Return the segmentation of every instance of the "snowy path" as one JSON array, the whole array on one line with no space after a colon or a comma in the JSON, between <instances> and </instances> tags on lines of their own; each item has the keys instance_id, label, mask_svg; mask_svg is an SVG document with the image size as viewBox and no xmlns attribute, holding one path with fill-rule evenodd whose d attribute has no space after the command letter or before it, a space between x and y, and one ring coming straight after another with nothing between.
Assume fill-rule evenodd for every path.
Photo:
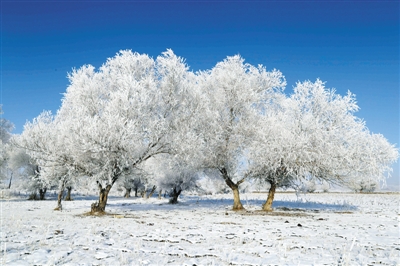
<instances>
[{"instance_id":1,"label":"snowy path","mask_svg":"<svg viewBox=\"0 0 400 266\"><path fill-rule=\"evenodd\" d=\"M1 265L205 265L377 265L400 265L399 220L399 194L310 194L302 197L303 201L298 201L295 194L277 193L274 206L277 210L270 215L259 211L266 194L244 194L241 199L248 211L238 212L230 211L231 204L230 195L223 195L202 197L192 196L184 197L178 205L169 205L165 199L125 199L116 197L110 198L107 209L112 215L97 217L81 215L89 209L93 200L79 199L63 203L64 212L52 211L56 204L54 200L39 201L9 200L1 201Z\"/></svg>"}]
</instances>

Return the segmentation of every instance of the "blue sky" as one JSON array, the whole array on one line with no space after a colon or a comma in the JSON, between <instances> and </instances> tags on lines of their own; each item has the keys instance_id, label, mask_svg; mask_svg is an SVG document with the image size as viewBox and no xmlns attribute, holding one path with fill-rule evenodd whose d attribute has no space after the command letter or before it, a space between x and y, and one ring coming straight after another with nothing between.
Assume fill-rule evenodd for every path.
<instances>
[{"instance_id":1,"label":"blue sky","mask_svg":"<svg viewBox=\"0 0 400 266\"><path fill-rule=\"evenodd\" d=\"M360 110L357 115L366 121L368 128L375 133L382 133L392 144L399 143L399 5L397 1L174 1L7 1L1 0L1 101L5 117L16 125L14 133L20 133L26 121L31 120L45 110L56 111L61 103L62 94L68 85L67 74L74 67L91 64L98 68L108 57L113 57L120 49L129 49L155 57L168 48L184 58L193 70L210 68L228 55L241 54L250 64L263 64L269 69L276 68L283 72L288 82L286 92L290 93L297 81L320 79L327 82L327 87L334 87L339 94L344 94L349 90L356 94ZM399 162L394 167L393 178L387 180L389 184L399 184Z\"/></svg>"}]
</instances>

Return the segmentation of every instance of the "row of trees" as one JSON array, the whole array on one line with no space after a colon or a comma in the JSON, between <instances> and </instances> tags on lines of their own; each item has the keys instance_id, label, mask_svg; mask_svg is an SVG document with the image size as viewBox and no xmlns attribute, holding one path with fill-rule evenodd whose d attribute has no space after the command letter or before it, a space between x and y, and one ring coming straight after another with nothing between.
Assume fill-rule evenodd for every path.
<instances>
[{"instance_id":1,"label":"row of trees","mask_svg":"<svg viewBox=\"0 0 400 266\"><path fill-rule=\"evenodd\" d=\"M45 111L25 126L23 133L14 137L11 142L29 155L31 164L37 166L34 172L43 184L58 183L61 194L67 186L78 180L89 179L95 181L99 190L99 199L91 208L92 212L104 212L109 192L116 182L134 182L133 177L147 172L160 187L170 187L177 198L182 190L195 185L200 173L219 177L233 193L233 210L243 209L239 193L240 185L248 179L270 184L269 196L262 209L271 210L275 190L280 187L288 187L311 180L318 180L348 186L361 182L384 182L391 165L398 157L398 150L381 135L370 133L363 122L354 115L358 108L353 93L341 96L331 89L327 89L321 80L298 82L291 95L284 94L285 78L278 70L267 71L263 66L253 66L244 62L240 56L228 57L210 70L191 72L182 58L168 50L155 59L143 54L122 51L109 60L97 71L89 64L68 74L70 83L62 100L62 105L55 115Z\"/></svg>"}]
</instances>

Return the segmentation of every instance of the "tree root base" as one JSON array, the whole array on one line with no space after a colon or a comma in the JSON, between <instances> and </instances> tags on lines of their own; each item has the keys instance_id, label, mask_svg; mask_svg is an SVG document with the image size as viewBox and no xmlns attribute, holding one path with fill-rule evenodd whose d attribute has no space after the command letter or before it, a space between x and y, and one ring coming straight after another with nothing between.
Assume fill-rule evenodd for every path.
<instances>
[{"instance_id":1,"label":"tree root base","mask_svg":"<svg viewBox=\"0 0 400 266\"><path fill-rule=\"evenodd\" d=\"M169 202L169 204L178 204L178 200L170 199Z\"/></svg>"},{"instance_id":2,"label":"tree root base","mask_svg":"<svg viewBox=\"0 0 400 266\"><path fill-rule=\"evenodd\" d=\"M100 204L96 202L96 203L91 204L91 209L90 213L95 214L104 214L105 212L105 208L98 205Z\"/></svg>"}]
</instances>

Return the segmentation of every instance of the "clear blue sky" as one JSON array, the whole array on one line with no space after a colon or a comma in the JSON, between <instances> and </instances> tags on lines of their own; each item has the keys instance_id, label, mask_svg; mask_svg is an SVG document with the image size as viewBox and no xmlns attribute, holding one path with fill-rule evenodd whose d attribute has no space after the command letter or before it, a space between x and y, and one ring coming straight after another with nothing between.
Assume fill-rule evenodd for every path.
<instances>
[{"instance_id":1,"label":"clear blue sky","mask_svg":"<svg viewBox=\"0 0 400 266\"><path fill-rule=\"evenodd\" d=\"M344 94L349 90L356 94L360 109L358 116L365 119L370 130L375 133L381 133L392 143L399 144L399 1L190 1L7 1L1 0L1 101L4 112L4 116L16 125L14 133L20 133L26 121L31 120L44 110L56 111L60 105L62 94L68 85L67 74L74 67L91 64L98 68L106 59L122 49L129 49L155 57L168 48L173 49L176 54L185 58L193 70L210 68L228 55L241 54L250 64L263 64L269 69L275 68L281 70L289 83L285 92L290 93L295 82L319 78L327 82L327 86L336 88L339 94ZM399 184L399 162L394 167L393 178L388 180L388 184Z\"/></svg>"}]
</instances>

